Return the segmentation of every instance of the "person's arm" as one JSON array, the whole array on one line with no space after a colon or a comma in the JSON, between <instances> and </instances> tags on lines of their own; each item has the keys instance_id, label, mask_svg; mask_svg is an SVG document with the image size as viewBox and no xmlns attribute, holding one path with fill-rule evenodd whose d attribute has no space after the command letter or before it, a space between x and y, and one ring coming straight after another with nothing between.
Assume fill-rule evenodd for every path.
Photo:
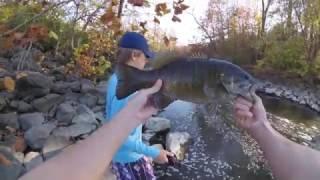
<instances>
[{"instance_id":1,"label":"person's arm","mask_svg":"<svg viewBox=\"0 0 320 180\"><path fill-rule=\"evenodd\" d=\"M116 115L113 120L107 123L82 142L76 144L70 148L65 150L55 157L49 160L44 163L20 178L22 180L35 180L39 179L44 180L54 180L58 179L63 180L91 180L100 179L110 162L114 154L123 141L128 135L132 129L142 123L153 114L157 111L154 107L148 104L148 96L158 91L161 86L161 82L159 80L153 87L145 90L141 90L133 99L128 102L127 106Z\"/></svg>"},{"instance_id":2,"label":"person's arm","mask_svg":"<svg viewBox=\"0 0 320 180\"><path fill-rule=\"evenodd\" d=\"M256 139L271 167L271 169L275 177L280 180L320 180L320 152L294 142L289 140L273 129L267 119L266 112L260 98L256 96L256 102L253 106L250 102L240 98L235 102L235 113L237 122L241 127L245 128L254 139Z\"/></svg>"},{"instance_id":3,"label":"person's arm","mask_svg":"<svg viewBox=\"0 0 320 180\"><path fill-rule=\"evenodd\" d=\"M130 134L125 140L122 144L123 145L120 146L140 154L142 154L146 156L150 157L158 163L166 163L168 162L167 155L172 156L173 156L173 154L165 150L159 150L158 148L151 146L149 146L140 141L138 141ZM133 95L131 95L128 97L120 100L115 97L115 92L117 83L117 79L113 76L108 83L108 88L107 92L109 92L106 97L107 106L106 107L106 117L107 122L111 120L113 116L115 116L127 103Z\"/></svg>"}]
</instances>

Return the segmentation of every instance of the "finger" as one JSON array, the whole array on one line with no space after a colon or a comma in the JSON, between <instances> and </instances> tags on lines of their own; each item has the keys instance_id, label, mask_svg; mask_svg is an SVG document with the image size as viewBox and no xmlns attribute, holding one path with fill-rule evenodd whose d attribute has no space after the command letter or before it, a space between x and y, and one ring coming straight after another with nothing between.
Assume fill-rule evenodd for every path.
<instances>
[{"instance_id":1,"label":"finger","mask_svg":"<svg viewBox=\"0 0 320 180\"><path fill-rule=\"evenodd\" d=\"M174 157L174 153L167 151L167 153L166 151L167 155L172 156L170 157Z\"/></svg>"},{"instance_id":2,"label":"finger","mask_svg":"<svg viewBox=\"0 0 320 180\"><path fill-rule=\"evenodd\" d=\"M262 102L261 98L257 95L255 94L257 93L252 93L252 95L254 99L255 104L262 104Z\"/></svg>"},{"instance_id":3,"label":"finger","mask_svg":"<svg viewBox=\"0 0 320 180\"><path fill-rule=\"evenodd\" d=\"M148 95L153 94L157 92L161 89L162 84L162 80L158 79L154 85L150 88L144 89L143 92Z\"/></svg>"},{"instance_id":4,"label":"finger","mask_svg":"<svg viewBox=\"0 0 320 180\"><path fill-rule=\"evenodd\" d=\"M251 112L247 111L237 110L236 113L238 117L252 118L253 116L253 114Z\"/></svg>"},{"instance_id":5,"label":"finger","mask_svg":"<svg viewBox=\"0 0 320 180\"><path fill-rule=\"evenodd\" d=\"M236 103L235 105L235 109L238 110L249 111L251 107L249 107L246 105L240 103Z\"/></svg>"},{"instance_id":6,"label":"finger","mask_svg":"<svg viewBox=\"0 0 320 180\"><path fill-rule=\"evenodd\" d=\"M252 103L249 101L241 97L238 97L236 101L237 104L241 104L245 105L249 107L252 107Z\"/></svg>"}]
</instances>

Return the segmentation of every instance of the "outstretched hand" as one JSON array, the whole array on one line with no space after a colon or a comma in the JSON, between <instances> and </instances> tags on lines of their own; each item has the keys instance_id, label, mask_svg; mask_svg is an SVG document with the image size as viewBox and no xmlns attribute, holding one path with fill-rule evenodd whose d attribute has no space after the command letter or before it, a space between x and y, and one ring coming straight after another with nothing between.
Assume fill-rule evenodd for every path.
<instances>
[{"instance_id":1,"label":"outstretched hand","mask_svg":"<svg viewBox=\"0 0 320 180\"><path fill-rule=\"evenodd\" d=\"M139 90L139 91L128 103L126 109L125 107L126 113L127 113L133 116L134 117L129 117L138 121L138 123L143 123L150 117L154 114L157 113L158 109L153 106L150 102L149 97L150 99L150 96L159 91L162 85L162 81L161 80L157 80L155 84L150 88Z\"/></svg>"}]
</instances>

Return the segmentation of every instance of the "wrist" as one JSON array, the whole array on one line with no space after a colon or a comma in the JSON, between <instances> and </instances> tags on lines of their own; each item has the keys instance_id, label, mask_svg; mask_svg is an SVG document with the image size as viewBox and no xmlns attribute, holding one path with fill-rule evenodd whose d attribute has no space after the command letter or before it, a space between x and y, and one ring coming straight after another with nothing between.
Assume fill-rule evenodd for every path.
<instances>
[{"instance_id":1,"label":"wrist","mask_svg":"<svg viewBox=\"0 0 320 180\"><path fill-rule=\"evenodd\" d=\"M260 122L258 123L249 129L248 128L248 132L254 139L258 140L261 137L265 135L267 133L272 133L273 131L273 129L270 123L266 120L262 122Z\"/></svg>"}]
</instances>

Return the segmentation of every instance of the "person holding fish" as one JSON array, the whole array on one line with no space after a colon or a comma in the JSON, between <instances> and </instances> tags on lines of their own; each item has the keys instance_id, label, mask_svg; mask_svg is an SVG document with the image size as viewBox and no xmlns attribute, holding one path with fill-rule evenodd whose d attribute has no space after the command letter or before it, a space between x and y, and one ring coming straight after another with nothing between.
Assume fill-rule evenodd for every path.
<instances>
[{"instance_id":1,"label":"person holding fish","mask_svg":"<svg viewBox=\"0 0 320 180\"><path fill-rule=\"evenodd\" d=\"M142 141L142 123L138 127L133 130L126 140L121 146L113 158L112 168L118 179L124 180L137 179L142 178L147 180L151 180L155 179L152 166L149 159L152 158L157 163L163 164L168 162L167 156L173 156L173 154L165 150L160 150L155 147L146 145ZM126 32L121 38L119 42L119 48L117 56L117 65L124 65L141 70L143 70L147 62L147 60L153 58L153 54L149 49L147 41L142 35L135 32ZM118 83L122 83L123 86L130 86L130 82L119 82L118 76L114 73L110 78L108 84L106 106L106 118L108 122L126 105L128 101L135 92L130 93L127 97L120 99L116 97Z\"/></svg>"}]
</instances>

